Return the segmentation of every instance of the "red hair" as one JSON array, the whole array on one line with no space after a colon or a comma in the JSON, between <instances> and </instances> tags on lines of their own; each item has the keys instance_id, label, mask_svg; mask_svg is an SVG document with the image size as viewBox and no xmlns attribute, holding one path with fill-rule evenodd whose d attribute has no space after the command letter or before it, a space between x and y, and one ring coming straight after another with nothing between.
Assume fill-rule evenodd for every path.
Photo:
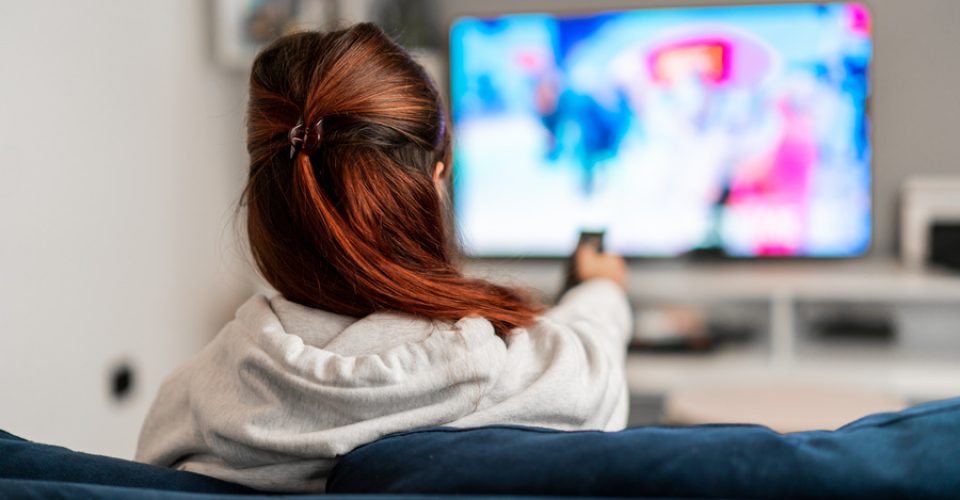
<instances>
[{"instance_id":1,"label":"red hair","mask_svg":"<svg viewBox=\"0 0 960 500\"><path fill-rule=\"evenodd\" d=\"M422 68L373 24L359 24L344 30L327 33L307 32L284 36L263 50L254 61L250 79L247 143L251 167L243 198L252 253L260 272L277 291L293 302L341 314L362 316L378 311L396 311L439 320L455 320L472 315L488 318L499 335L532 323L542 308L523 291L464 276L456 262L459 255L450 223L449 204L432 179L436 162L444 162L444 182L451 166L451 139L439 95ZM293 151L288 133L300 123L304 124L302 140Z\"/></svg>"}]
</instances>

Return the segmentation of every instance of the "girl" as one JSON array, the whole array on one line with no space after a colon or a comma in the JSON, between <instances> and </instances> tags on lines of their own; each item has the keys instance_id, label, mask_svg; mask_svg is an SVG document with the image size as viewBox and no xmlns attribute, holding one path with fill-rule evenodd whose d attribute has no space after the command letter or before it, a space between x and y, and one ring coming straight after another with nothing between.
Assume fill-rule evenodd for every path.
<instances>
[{"instance_id":1,"label":"girl","mask_svg":"<svg viewBox=\"0 0 960 500\"><path fill-rule=\"evenodd\" d=\"M390 433L432 426L475 427L495 423L570 429L622 429L628 410L623 363L631 317L624 291L625 267L622 258L583 248L576 253L578 285L564 295L558 306L546 311L520 291L464 276L457 265L445 186L450 175L450 132L438 93L418 64L374 25L362 24L327 34L308 32L283 37L259 53L252 68L248 114L249 179L244 193L250 246L259 270L279 295L251 297L202 353L175 371L164 383L145 422L136 454L140 461L201 473L268 491L319 491L338 456Z\"/></svg>"}]
</instances>

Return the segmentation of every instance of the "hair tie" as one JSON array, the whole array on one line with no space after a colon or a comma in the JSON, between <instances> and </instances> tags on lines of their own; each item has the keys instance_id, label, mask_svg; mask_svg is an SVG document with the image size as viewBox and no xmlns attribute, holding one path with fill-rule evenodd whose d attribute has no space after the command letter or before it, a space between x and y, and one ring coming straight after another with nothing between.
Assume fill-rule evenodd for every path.
<instances>
[{"instance_id":1,"label":"hair tie","mask_svg":"<svg viewBox=\"0 0 960 500\"><path fill-rule=\"evenodd\" d=\"M288 140L291 146L290 153L290 160L296 155L297 151L306 148L308 139L315 135L316 144L319 144L322 137L322 126L323 118L317 120L316 124L312 127L305 126L301 117L297 123L288 133ZM311 134L311 129L313 133Z\"/></svg>"}]
</instances>

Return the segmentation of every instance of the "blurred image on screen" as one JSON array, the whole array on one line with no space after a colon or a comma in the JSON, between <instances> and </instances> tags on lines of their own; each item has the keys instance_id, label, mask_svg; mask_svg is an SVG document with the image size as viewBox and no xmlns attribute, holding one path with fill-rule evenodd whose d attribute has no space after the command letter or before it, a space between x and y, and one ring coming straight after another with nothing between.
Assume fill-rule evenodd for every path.
<instances>
[{"instance_id":1,"label":"blurred image on screen","mask_svg":"<svg viewBox=\"0 0 960 500\"><path fill-rule=\"evenodd\" d=\"M741 257L791 256L812 257L850 257L866 252L871 238L871 153L866 108L871 42L871 18L865 6L848 3L640 10L571 17L535 14L509 15L492 19L460 18L451 30L451 95L455 133L454 195L458 226L468 254L481 256L568 255L581 229L606 229L608 249L633 256L674 256L701 251Z\"/></svg>"}]
</instances>

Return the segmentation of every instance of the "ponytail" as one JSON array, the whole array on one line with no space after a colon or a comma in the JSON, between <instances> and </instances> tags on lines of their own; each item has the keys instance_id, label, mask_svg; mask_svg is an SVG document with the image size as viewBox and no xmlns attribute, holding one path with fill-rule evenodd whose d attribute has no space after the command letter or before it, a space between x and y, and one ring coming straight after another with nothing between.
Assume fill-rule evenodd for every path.
<instances>
[{"instance_id":1,"label":"ponytail","mask_svg":"<svg viewBox=\"0 0 960 500\"><path fill-rule=\"evenodd\" d=\"M250 175L244 195L252 253L262 274L286 298L305 305L355 317L386 310L451 321L467 316L482 316L490 321L499 335L532 323L542 309L525 292L464 276L455 262L458 255L447 206L433 182L433 171L438 161L450 167L450 137L438 94L420 66L372 24L363 24L329 34L301 33L283 37L259 54L251 73L248 136Z\"/></svg>"}]
</instances>

